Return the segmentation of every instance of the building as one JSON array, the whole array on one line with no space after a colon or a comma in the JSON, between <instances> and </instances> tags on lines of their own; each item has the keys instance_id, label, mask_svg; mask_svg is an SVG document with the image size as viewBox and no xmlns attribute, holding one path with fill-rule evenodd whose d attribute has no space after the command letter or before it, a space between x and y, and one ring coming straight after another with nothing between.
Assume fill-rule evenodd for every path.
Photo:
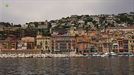
<instances>
[{"instance_id":1,"label":"building","mask_svg":"<svg viewBox=\"0 0 134 75\"><path fill-rule=\"evenodd\" d=\"M76 27L71 27L68 31L68 35L71 36L75 36L77 31L76 32Z\"/></svg>"},{"instance_id":2,"label":"building","mask_svg":"<svg viewBox=\"0 0 134 75\"><path fill-rule=\"evenodd\" d=\"M3 49L1 50L16 50L17 48L17 41L18 41L16 37L13 35L9 35L4 41L3 39L2 46L3 44Z\"/></svg>"},{"instance_id":3,"label":"building","mask_svg":"<svg viewBox=\"0 0 134 75\"><path fill-rule=\"evenodd\" d=\"M81 54L86 53L89 51L89 39L87 35L82 35L80 36L76 36L76 52L79 53L83 53Z\"/></svg>"},{"instance_id":4,"label":"building","mask_svg":"<svg viewBox=\"0 0 134 75\"><path fill-rule=\"evenodd\" d=\"M21 39L21 43L19 44L23 44L22 45L21 49L24 50L31 50L35 49L35 44L36 46L35 39L34 37L24 37L22 38Z\"/></svg>"},{"instance_id":5,"label":"building","mask_svg":"<svg viewBox=\"0 0 134 75\"><path fill-rule=\"evenodd\" d=\"M45 22L38 22L38 24L37 28L40 29L44 29L48 28L49 23L48 23L47 19Z\"/></svg>"},{"instance_id":6,"label":"building","mask_svg":"<svg viewBox=\"0 0 134 75\"><path fill-rule=\"evenodd\" d=\"M128 46L128 40L123 38L120 38L113 40L113 46L112 50L115 52L128 52L129 51Z\"/></svg>"},{"instance_id":7,"label":"building","mask_svg":"<svg viewBox=\"0 0 134 75\"><path fill-rule=\"evenodd\" d=\"M52 48L53 52L66 52L75 51L76 49L76 41L75 36L61 35L52 35Z\"/></svg>"},{"instance_id":8,"label":"building","mask_svg":"<svg viewBox=\"0 0 134 75\"><path fill-rule=\"evenodd\" d=\"M129 49L128 46L129 48L128 39L124 39L123 41L124 51L122 52L129 52Z\"/></svg>"},{"instance_id":9,"label":"building","mask_svg":"<svg viewBox=\"0 0 134 75\"><path fill-rule=\"evenodd\" d=\"M4 40L0 40L0 51L5 47L3 46Z\"/></svg>"},{"instance_id":10,"label":"building","mask_svg":"<svg viewBox=\"0 0 134 75\"><path fill-rule=\"evenodd\" d=\"M8 42L4 42L3 46L4 44L4 47L8 47L3 49L2 48L1 53L8 54L37 54L41 53L41 51L36 49L35 46L36 48L35 44L35 40L34 37L25 37L21 38L21 40L17 40L16 42L10 42L10 44L7 44ZM10 48L10 49L9 50L9 48ZM6 43L6 44L5 44L5 43Z\"/></svg>"},{"instance_id":11,"label":"building","mask_svg":"<svg viewBox=\"0 0 134 75\"><path fill-rule=\"evenodd\" d=\"M51 37L47 36L37 35L36 40L37 49L43 50L41 51L44 52L51 52L52 51L51 47L52 49L52 42Z\"/></svg>"},{"instance_id":12,"label":"building","mask_svg":"<svg viewBox=\"0 0 134 75\"><path fill-rule=\"evenodd\" d=\"M98 52L103 52L104 53L113 51L112 50L112 43L110 38L107 37L103 38L105 37L102 38L99 40L97 48L98 48Z\"/></svg>"},{"instance_id":13,"label":"building","mask_svg":"<svg viewBox=\"0 0 134 75\"><path fill-rule=\"evenodd\" d=\"M105 30L108 32L120 31L129 32L134 32L134 26L130 26L132 27L110 27Z\"/></svg>"},{"instance_id":14,"label":"building","mask_svg":"<svg viewBox=\"0 0 134 75\"><path fill-rule=\"evenodd\" d=\"M134 34L130 34L132 35L128 35L128 46L129 52L134 52Z\"/></svg>"}]
</instances>

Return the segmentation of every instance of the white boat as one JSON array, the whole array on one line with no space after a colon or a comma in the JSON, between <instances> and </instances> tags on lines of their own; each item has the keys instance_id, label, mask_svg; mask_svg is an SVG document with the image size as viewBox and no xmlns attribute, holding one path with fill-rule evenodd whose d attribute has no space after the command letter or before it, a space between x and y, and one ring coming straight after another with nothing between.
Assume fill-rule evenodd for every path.
<instances>
[{"instance_id":1,"label":"white boat","mask_svg":"<svg viewBox=\"0 0 134 75\"><path fill-rule=\"evenodd\" d=\"M111 56L115 56L118 55L114 52L107 52L103 54L102 53L101 57Z\"/></svg>"},{"instance_id":2,"label":"white boat","mask_svg":"<svg viewBox=\"0 0 134 75\"><path fill-rule=\"evenodd\" d=\"M103 57L109 56L109 53L105 53L100 56Z\"/></svg>"},{"instance_id":3,"label":"white boat","mask_svg":"<svg viewBox=\"0 0 134 75\"><path fill-rule=\"evenodd\" d=\"M92 56L102 56L98 53L93 53Z\"/></svg>"},{"instance_id":4,"label":"white boat","mask_svg":"<svg viewBox=\"0 0 134 75\"><path fill-rule=\"evenodd\" d=\"M114 52L113 52L108 53L112 56L116 56L117 54Z\"/></svg>"}]
</instances>

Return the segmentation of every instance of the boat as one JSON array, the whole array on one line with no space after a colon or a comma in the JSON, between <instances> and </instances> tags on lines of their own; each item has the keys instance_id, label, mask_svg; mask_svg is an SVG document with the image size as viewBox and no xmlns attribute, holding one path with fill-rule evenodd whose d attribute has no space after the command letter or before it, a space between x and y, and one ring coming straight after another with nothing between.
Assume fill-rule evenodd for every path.
<instances>
[{"instance_id":1,"label":"boat","mask_svg":"<svg viewBox=\"0 0 134 75\"><path fill-rule=\"evenodd\" d=\"M130 52L123 52L119 54L117 55L119 56L134 56L134 54Z\"/></svg>"},{"instance_id":2,"label":"boat","mask_svg":"<svg viewBox=\"0 0 134 75\"><path fill-rule=\"evenodd\" d=\"M118 55L114 52L107 52L101 55L101 57L103 57L110 56L108 57L112 56L116 56Z\"/></svg>"},{"instance_id":3,"label":"boat","mask_svg":"<svg viewBox=\"0 0 134 75\"><path fill-rule=\"evenodd\" d=\"M116 56L118 55L114 52L110 52L109 55L112 56Z\"/></svg>"},{"instance_id":4,"label":"boat","mask_svg":"<svg viewBox=\"0 0 134 75\"><path fill-rule=\"evenodd\" d=\"M98 53L93 53L92 56L102 56Z\"/></svg>"}]
</instances>

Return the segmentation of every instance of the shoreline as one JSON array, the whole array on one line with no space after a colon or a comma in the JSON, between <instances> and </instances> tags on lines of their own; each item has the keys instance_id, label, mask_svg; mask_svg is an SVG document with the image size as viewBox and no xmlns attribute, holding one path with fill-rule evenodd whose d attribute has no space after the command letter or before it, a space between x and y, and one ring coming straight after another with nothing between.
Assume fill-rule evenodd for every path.
<instances>
[{"instance_id":1,"label":"shoreline","mask_svg":"<svg viewBox=\"0 0 134 75\"><path fill-rule=\"evenodd\" d=\"M0 54L0 58L45 58L58 57L83 57L83 55L77 54Z\"/></svg>"},{"instance_id":2,"label":"shoreline","mask_svg":"<svg viewBox=\"0 0 134 75\"><path fill-rule=\"evenodd\" d=\"M61 58L64 57L111 57L111 55L89 55L75 54L0 54L0 58L48 58L61 57ZM112 57L115 57L118 56L116 57L121 56L134 57L134 55L112 55Z\"/></svg>"}]
</instances>

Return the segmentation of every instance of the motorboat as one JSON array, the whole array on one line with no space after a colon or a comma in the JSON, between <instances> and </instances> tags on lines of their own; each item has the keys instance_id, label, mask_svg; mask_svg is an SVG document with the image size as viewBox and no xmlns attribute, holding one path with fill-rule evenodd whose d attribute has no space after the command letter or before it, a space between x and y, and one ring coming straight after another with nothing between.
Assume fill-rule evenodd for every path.
<instances>
[{"instance_id":1,"label":"motorboat","mask_svg":"<svg viewBox=\"0 0 134 75\"><path fill-rule=\"evenodd\" d=\"M93 53L92 56L102 56L98 53Z\"/></svg>"},{"instance_id":2,"label":"motorboat","mask_svg":"<svg viewBox=\"0 0 134 75\"><path fill-rule=\"evenodd\" d=\"M114 52L110 52L109 55L114 56L118 55Z\"/></svg>"},{"instance_id":3,"label":"motorboat","mask_svg":"<svg viewBox=\"0 0 134 75\"><path fill-rule=\"evenodd\" d=\"M101 57L110 56L116 56L118 55L114 52L107 52L103 54L102 53Z\"/></svg>"}]
</instances>

